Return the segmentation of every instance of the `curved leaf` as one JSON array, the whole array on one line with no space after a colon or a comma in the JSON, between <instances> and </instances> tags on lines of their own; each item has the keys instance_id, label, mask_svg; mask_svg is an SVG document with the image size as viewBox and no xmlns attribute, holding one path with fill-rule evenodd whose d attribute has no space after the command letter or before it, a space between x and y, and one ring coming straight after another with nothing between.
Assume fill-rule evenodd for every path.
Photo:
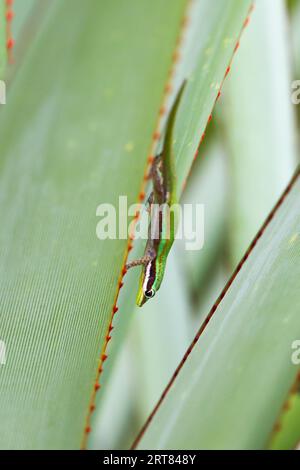
<instances>
[{"instance_id":1,"label":"curved leaf","mask_svg":"<svg viewBox=\"0 0 300 470\"><path fill-rule=\"evenodd\" d=\"M9 101L0 117L1 138L0 145L0 202L2 223L0 232L1 324L0 336L7 346L7 363L0 371L1 400L0 405L0 444L2 448L78 448L82 438L100 356L110 321L127 244L127 240L98 240L96 236L96 208L101 203L110 203L117 207L119 194L128 195L128 204L136 202L153 133L185 5L184 0L172 0L172 9L169 2L138 0L109 2L105 0L54 0L47 20L21 66L10 90Z\"/></svg>"},{"instance_id":2,"label":"curved leaf","mask_svg":"<svg viewBox=\"0 0 300 470\"><path fill-rule=\"evenodd\" d=\"M299 370L299 366L292 362L292 343L300 337L300 320L299 316L300 300L298 284L300 273L300 216L299 212L300 192L300 169L259 233L210 313L207 325L200 330L139 437L138 449L247 449L262 448L266 446L278 415Z\"/></svg>"}]
</instances>

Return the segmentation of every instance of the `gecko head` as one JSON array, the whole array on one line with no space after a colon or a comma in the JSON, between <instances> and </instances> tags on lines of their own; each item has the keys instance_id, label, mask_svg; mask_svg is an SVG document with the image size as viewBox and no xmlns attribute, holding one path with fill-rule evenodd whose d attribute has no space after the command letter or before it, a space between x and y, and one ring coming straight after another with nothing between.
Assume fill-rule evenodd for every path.
<instances>
[{"instance_id":1,"label":"gecko head","mask_svg":"<svg viewBox=\"0 0 300 470\"><path fill-rule=\"evenodd\" d=\"M136 302L139 307L141 307L145 304L147 300L154 297L156 292L152 287L151 289L145 291L142 286L141 286L138 291Z\"/></svg>"},{"instance_id":2,"label":"gecko head","mask_svg":"<svg viewBox=\"0 0 300 470\"><path fill-rule=\"evenodd\" d=\"M155 274L155 259L150 261L143 267L142 272L140 277L139 288L136 301L137 305L141 307L145 304L147 300L154 297L156 292L155 285L157 281Z\"/></svg>"}]
</instances>

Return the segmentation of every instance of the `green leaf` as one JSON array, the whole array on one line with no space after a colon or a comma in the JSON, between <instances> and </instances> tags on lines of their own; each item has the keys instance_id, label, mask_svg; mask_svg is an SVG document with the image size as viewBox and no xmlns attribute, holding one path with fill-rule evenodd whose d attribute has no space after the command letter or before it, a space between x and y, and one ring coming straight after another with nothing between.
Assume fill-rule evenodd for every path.
<instances>
[{"instance_id":1,"label":"green leaf","mask_svg":"<svg viewBox=\"0 0 300 470\"><path fill-rule=\"evenodd\" d=\"M165 392L165 396L154 413L139 442L138 449L252 449L265 447L281 409L299 369L292 361L292 343L300 337L300 320L299 316L300 300L298 284L300 273L300 216L299 212L300 192L299 168L297 176L247 252L232 279L212 310L210 321L192 345L189 353L181 364Z\"/></svg>"},{"instance_id":2,"label":"green leaf","mask_svg":"<svg viewBox=\"0 0 300 470\"><path fill-rule=\"evenodd\" d=\"M228 250L232 270L237 263L261 224L293 174L297 160L297 151L295 135L296 126L295 115L291 99L291 65L289 59L290 52L287 31L287 17L284 0L271 1L261 0L257 4L248 27L244 34L241 50L237 56L229 80L225 83L224 102L220 110L223 111L224 125L230 173L230 218L228 226L229 246Z\"/></svg>"},{"instance_id":3,"label":"green leaf","mask_svg":"<svg viewBox=\"0 0 300 470\"><path fill-rule=\"evenodd\" d=\"M197 2L193 16L194 24L197 24L197 30L190 37L191 46L186 55L181 67L187 71L188 83L178 111L178 118L175 125L175 140L174 151L176 156L178 185L178 197L180 197L198 148L200 140L209 120L224 78L227 67L230 63L240 37L243 23L247 17L252 2L247 0L238 1L232 0L221 0L213 2L207 0Z\"/></svg>"},{"instance_id":4,"label":"green leaf","mask_svg":"<svg viewBox=\"0 0 300 470\"><path fill-rule=\"evenodd\" d=\"M295 67L295 71L297 75L294 78L299 81L300 73L300 59L299 55L300 33L299 29L300 15L300 5L299 1L298 1L295 6L294 10L292 14L292 37L293 47L294 57Z\"/></svg>"},{"instance_id":5,"label":"green leaf","mask_svg":"<svg viewBox=\"0 0 300 470\"><path fill-rule=\"evenodd\" d=\"M134 0L130 2L98 0L56 0L51 3L49 15L11 86L8 103L0 117L1 138L0 151L1 262L0 267L1 291L1 338L7 346L7 362L0 372L1 401L0 406L0 442L2 448L79 448L83 433L100 357L111 316L128 240L98 240L95 233L97 221L96 208L101 203L110 203L118 207L118 195L128 195L128 204L136 202L160 106L185 5L184 0L160 1ZM135 296L131 291L132 305Z\"/></svg>"},{"instance_id":6,"label":"green leaf","mask_svg":"<svg viewBox=\"0 0 300 470\"><path fill-rule=\"evenodd\" d=\"M299 390L294 390L289 396L287 401L284 405L284 408L281 414L280 419L275 429L269 448L273 450L284 450L295 449L300 439L300 397ZM297 380L296 386L299 388L299 380Z\"/></svg>"}]
</instances>

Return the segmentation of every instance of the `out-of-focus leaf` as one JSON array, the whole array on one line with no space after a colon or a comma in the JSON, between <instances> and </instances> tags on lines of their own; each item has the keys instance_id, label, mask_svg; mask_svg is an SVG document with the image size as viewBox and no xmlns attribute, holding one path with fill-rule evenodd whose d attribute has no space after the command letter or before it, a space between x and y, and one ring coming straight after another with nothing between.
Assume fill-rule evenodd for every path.
<instances>
[{"instance_id":1,"label":"out-of-focus leaf","mask_svg":"<svg viewBox=\"0 0 300 470\"><path fill-rule=\"evenodd\" d=\"M178 240L179 250L179 254L182 267L186 275L184 280L189 288L197 298L203 294L218 258L224 246L225 237L226 197L227 190L226 183L225 154L222 148L216 132L209 141L204 143L200 149L199 155L194 167L182 199L182 204L192 204L194 212L197 204L202 204L204 212L204 227L199 227L193 226L193 230L197 231L197 235L200 239L201 230L204 228L204 243L202 248L197 250L186 250L186 240ZM195 216L193 220L196 224Z\"/></svg>"},{"instance_id":2,"label":"out-of-focus leaf","mask_svg":"<svg viewBox=\"0 0 300 470\"><path fill-rule=\"evenodd\" d=\"M276 428L275 429L273 437L269 447L274 450L287 450L294 449L299 442L300 438L300 396L299 391L294 391L290 396L288 400L285 404L284 409L281 416Z\"/></svg>"},{"instance_id":3,"label":"out-of-focus leaf","mask_svg":"<svg viewBox=\"0 0 300 470\"><path fill-rule=\"evenodd\" d=\"M230 180L231 195L229 203L231 218L228 228L230 261L233 269L262 222L286 185L294 170L297 159L295 115L291 99L291 65L289 59L290 54L287 30L287 20L284 0L260 0L256 5L252 18L243 38L243 46L238 54L225 88L223 105L225 133L227 139L230 170Z\"/></svg>"},{"instance_id":4,"label":"out-of-focus leaf","mask_svg":"<svg viewBox=\"0 0 300 470\"><path fill-rule=\"evenodd\" d=\"M292 13L292 36L294 51L295 70L297 75L295 78L296 79L300 80L300 56L299 52L300 42L300 30L299 26L300 22L300 3L298 0L297 2L294 9Z\"/></svg>"},{"instance_id":5,"label":"out-of-focus leaf","mask_svg":"<svg viewBox=\"0 0 300 470\"><path fill-rule=\"evenodd\" d=\"M226 292L220 299L212 317L171 382L166 394L142 435L138 445L138 449L252 449L266 446L279 413L300 367L292 364L292 342L300 337L300 320L299 316L300 298L298 285L300 274L300 215L299 211L300 193L299 170L298 176L268 222L260 232Z\"/></svg>"},{"instance_id":6,"label":"out-of-focus leaf","mask_svg":"<svg viewBox=\"0 0 300 470\"><path fill-rule=\"evenodd\" d=\"M165 281L160 290L160 296L147 303L143 309L138 309L132 327L132 337L136 337L134 342L136 358L135 362L140 382L139 405L142 422L144 421L159 398L161 390L165 385L169 377L174 370L192 338L188 328L188 321L191 314L187 293L184 289L183 277L177 261L176 250L175 248L168 258L168 270Z\"/></svg>"},{"instance_id":7,"label":"out-of-focus leaf","mask_svg":"<svg viewBox=\"0 0 300 470\"><path fill-rule=\"evenodd\" d=\"M208 272L207 275L208 279L203 279L204 286L199 286L201 294L195 303L192 321L190 326L194 335L197 330L199 326L205 319L208 313L214 304L215 300L219 293L226 283L229 276L228 271L225 265L224 261L224 257L220 255L220 259L215 261L211 268L211 272Z\"/></svg>"},{"instance_id":8,"label":"out-of-focus leaf","mask_svg":"<svg viewBox=\"0 0 300 470\"><path fill-rule=\"evenodd\" d=\"M12 23L12 31L14 36L17 41L21 31L29 17L34 13L34 8L37 8L38 0L14 0L13 7L14 13L14 17Z\"/></svg>"},{"instance_id":9,"label":"out-of-focus leaf","mask_svg":"<svg viewBox=\"0 0 300 470\"><path fill-rule=\"evenodd\" d=\"M216 129L212 128L201 147L182 199L182 204L192 204L194 213L196 204L204 204L204 244L201 250L186 251L185 240L179 240L177 253L180 265L184 274L183 279L184 286L189 292L193 306L193 313L189 320L190 331L194 332L198 325L208 312L220 290L225 284L228 274L224 262L224 249L226 242L227 186L226 179L227 174L226 167L226 156ZM194 216L194 230L196 230L199 238L203 226L196 228L196 221Z\"/></svg>"},{"instance_id":10,"label":"out-of-focus leaf","mask_svg":"<svg viewBox=\"0 0 300 470\"><path fill-rule=\"evenodd\" d=\"M82 438L101 353L111 316L127 241L122 239L99 241L96 236L96 209L99 203L110 203L117 207L119 194L128 194L128 205L136 201L179 29L185 5L184 0L160 1L134 0L130 2L98 0L56 0L51 3L50 14L11 86L9 101L1 115L0 165L1 249L0 275L1 279L1 338L7 345L7 362L1 371L0 442L1 448L78 448Z\"/></svg>"}]
</instances>

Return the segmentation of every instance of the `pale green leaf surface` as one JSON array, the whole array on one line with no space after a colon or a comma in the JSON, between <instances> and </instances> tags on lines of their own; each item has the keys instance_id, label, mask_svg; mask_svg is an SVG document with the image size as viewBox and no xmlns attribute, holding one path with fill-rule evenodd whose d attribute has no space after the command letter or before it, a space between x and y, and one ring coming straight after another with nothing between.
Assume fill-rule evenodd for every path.
<instances>
[{"instance_id":1,"label":"pale green leaf surface","mask_svg":"<svg viewBox=\"0 0 300 470\"><path fill-rule=\"evenodd\" d=\"M15 14L12 23L12 31L15 39L16 39L17 43L19 38L23 27L27 20L33 15L34 11L38 4L39 0L14 0L13 9Z\"/></svg>"},{"instance_id":2,"label":"pale green leaf surface","mask_svg":"<svg viewBox=\"0 0 300 470\"><path fill-rule=\"evenodd\" d=\"M287 18L284 0L260 0L256 5L250 23L244 33L242 44L224 88L224 102L220 108L223 112L225 132L230 173L230 186L231 192L229 204L230 212L230 221L228 227L229 247L228 251L232 268L234 268L264 219L283 190L294 171L297 160L295 114L291 100L291 72L290 53L287 29Z\"/></svg>"},{"instance_id":3,"label":"pale green leaf surface","mask_svg":"<svg viewBox=\"0 0 300 470\"><path fill-rule=\"evenodd\" d=\"M300 299L298 286L300 273L300 215L299 211L300 191L299 176L292 189L259 240L198 340L140 441L138 448L150 449L252 449L266 446L277 417L299 370L291 361L292 342L300 336L300 322L299 317Z\"/></svg>"},{"instance_id":4,"label":"pale green leaf surface","mask_svg":"<svg viewBox=\"0 0 300 470\"><path fill-rule=\"evenodd\" d=\"M51 2L51 11L47 21L18 72L9 93L9 102L1 113L0 170L1 229L0 233L1 321L0 337L7 344L7 362L0 372L1 401L0 406L0 444L2 448L79 448L97 368L97 364L110 318L127 240L99 241L96 237L96 209L99 203L108 202L117 206L119 194L128 194L128 204L136 201L152 136L184 9L185 1L134 0L130 2L98 0L65 0Z\"/></svg>"}]
</instances>

